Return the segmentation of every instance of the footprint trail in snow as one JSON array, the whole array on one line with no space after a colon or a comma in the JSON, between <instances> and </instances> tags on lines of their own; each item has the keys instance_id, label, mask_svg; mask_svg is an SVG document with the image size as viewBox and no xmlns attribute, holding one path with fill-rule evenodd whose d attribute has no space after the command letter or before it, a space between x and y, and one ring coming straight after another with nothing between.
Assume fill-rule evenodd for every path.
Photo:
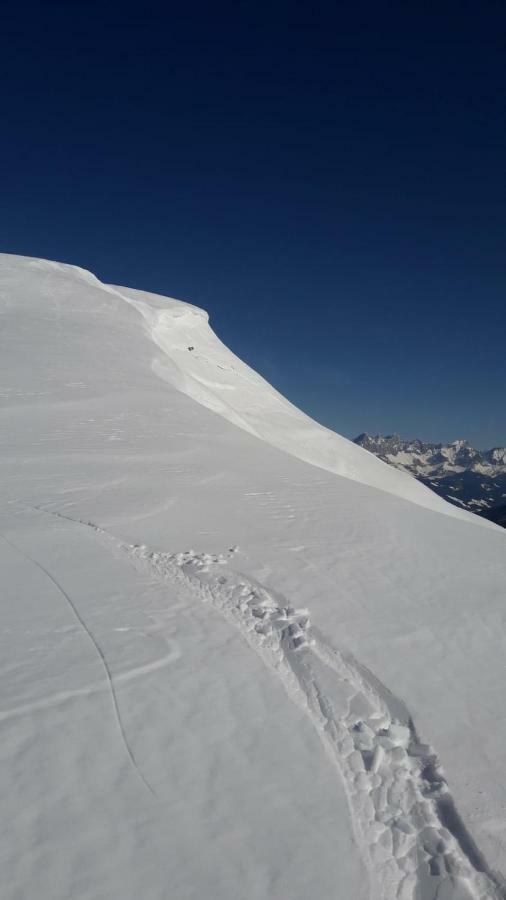
<instances>
[{"instance_id":1,"label":"footprint trail in snow","mask_svg":"<svg viewBox=\"0 0 506 900\"><path fill-rule=\"evenodd\" d=\"M184 583L237 627L245 639L282 681L288 696L309 716L344 784L356 838L369 871L372 900L486 900L506 897L500 874L491 872L459 819L435 753L429 745L421 743L409 715L405 722L395 716L384 698L368 680L361 667L326 644L311 624L308 609L297 609L251 580L223 569L235 553L235 547L226 555L151 552L145 545L127 548L131 559L157 577Z\"/></svg>"},{"instance_id":2,"label":"footprint trail in snow","mask_svg":"<svg viewBox=\"0 0 506 900\"><path fill-rule=\"evenodd\" d=\"M501 873L490 870L459 817L436 754L430 745L421 742L406 707L356 661L330 646L311 624L309 610L292 607L287 601L248 578L225 568L239 548L231 548L226 555L189 552L170 553L151 551L144 545L128 545L97 525L34 506L31 509L87 527L128 554L130 561L156 578L189 587L202 601L208 602L239 631L248 644L279 677L290 699L308 715L343 783L349 805L353 830L369 872L371 900L506 900L506 883Z\"/></svg>"}]
</instances>

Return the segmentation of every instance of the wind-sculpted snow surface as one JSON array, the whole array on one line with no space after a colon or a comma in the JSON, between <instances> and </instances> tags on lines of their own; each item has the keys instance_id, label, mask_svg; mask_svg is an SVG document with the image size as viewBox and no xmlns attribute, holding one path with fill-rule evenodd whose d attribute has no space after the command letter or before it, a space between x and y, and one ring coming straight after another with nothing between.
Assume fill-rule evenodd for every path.
<instances>
[{"instance_id":1,"label":"wind-sculpted snow surface","mask_svg":"<svg viewBox=\"0 0 506 900\"><path fill-rule=\"evenodd\" d=\"M61 298L75 290L76 296L94 300L89 306L90 320L107 307L106 301L126 302L140 314L151 340L163 352L152 360L153 371L161 378L209 409L253 435L300 459L339 475L381 489L425 507L450 516L480 523L484 527L497 527L478 519L444 501L427 488L405 473L396 470L340 435L320 425L298 409L230 351L216 336L209 326L207 313L191 304L146 292L103 284L91 273L77 267L42 260L4 255L0 260L7 285L14 284L14 294L19 290L19 276L33 291L37 278L61 308Z\"/></svg>"},{"instance_id":2,"label":"wind-sculpted snow surface","mask_svg":"<svg viewBox=\"0 0 506 900\"><path fill-rule=\"evenodd\" d=\"M104 284L80 268L40 260L0 255L0 749L2 900L10 900L204 900L496 900L502 896L506 840L504 665L505 532L428 494L420 484L307 418L223 346L209 328L206 314L188 304Z\"/></svg>"},{"instance_id":3,"label":"wind-sculpted snow surface","mask_svg":"<svg viewBox=\"0 0 506 900\"><path fill-rule=\"evenodd\" d=\"M426 900L489 900L506 896L493 873L489 869L457 814L441 765L432 747L420 740L408 712L403 721L395 717L385 699L368 683L357 663L327 645L316 629L312 628L309 609L293 607L258 584L225 569L238 548L231 548L225 556L191 551L175 553L151 552L144 546L130 547L131 557L160 578L176 581L183 579L240 631L243 636L282 682L290 699L304 709L321 739L346 788L354 830L370 871L371 898L378 900L412 900L417 897Z\"/></svg>"},{"instance_id":4,"label":"wind-sculpted snow surface","mask_svg":"<svg viewBox=\"0 0 506 900\"><path fill-rule=\"evenodd\" d=\"M154 372L200 403L252 434L303 460L340 475L387 491L426 507L459 518L466 518L467 513L451 506L404 472L396 471L342 436L320 425L303 413L237 357L218 339L209 326L207 313L189 304L122 287L113 288L137 309L145 320L150 334L164 355L154 362Z\"/></svg>"},{"instance_id":5,"label":"wind-sculpted snow surface","mask_svg":"<svg viewBox=\"0 0 506 900\"><path fill-rule=\"evenodd\" d=\"M163 583L186 586L232 625L282 684L290 700L303 710L324 746L329 760L345 789L354 833L369 873L370 900L505 900L506 884L502 875L490 869L459 816L447 784L446 775L433 747L421 740L405 704L352 657L331 646L311 621L310 609L293 607L286 598L238 572L233 562L240 549L234 545L225 553L151 551L146 545L127 544L93 522L80 520L61 512L32 508L36 512L93 531L111 550L118 549L138 568ZM149 792L155 793L138 767L125 735L114 693L114 704L129 757ZM90 633L78 613L79 623ZM107 668L110 687L115 690Z\"/></svg>"}]
</instances>

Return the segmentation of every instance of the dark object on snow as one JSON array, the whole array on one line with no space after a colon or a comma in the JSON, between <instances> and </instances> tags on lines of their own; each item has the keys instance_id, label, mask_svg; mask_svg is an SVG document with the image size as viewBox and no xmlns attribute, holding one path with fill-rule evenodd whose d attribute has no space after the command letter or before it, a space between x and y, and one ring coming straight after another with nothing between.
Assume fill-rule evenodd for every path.
<instances>
[{"instance_id":1,"label":"dark object on snow","mask_svg":"<svg viewBox=\"0 0 506 900\"><path fill-rule=\"evenodd\" d=\"M189 346L188 349L189 351L193 351L194 350L194 346Z\"/></svg>"}]
</instances>

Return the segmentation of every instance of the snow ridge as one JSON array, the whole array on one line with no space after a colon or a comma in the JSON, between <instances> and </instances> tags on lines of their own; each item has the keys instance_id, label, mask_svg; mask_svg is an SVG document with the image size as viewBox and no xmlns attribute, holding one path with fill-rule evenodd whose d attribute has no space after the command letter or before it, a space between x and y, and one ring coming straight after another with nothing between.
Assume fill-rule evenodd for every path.
<instances>
[{"instance_id":1,"label":"snow ridge","mask_svg":"<svg viewBox=\"0 0 506 900\"><path fill-rule=\"evenodd\" d=\"M104 286L105 290L116 294L136 309L144 321L145 329L162 354L152 362L152 369L158 376L199 403L261 440L310 464L350 479L378 488L429 509L474 523L494 527L447 503L405 472L397 471L349 440L314 421L290 402L225 346L210 328L207 313L197 307L172 299L123 287Z\"/></svg>"}]
</instances>

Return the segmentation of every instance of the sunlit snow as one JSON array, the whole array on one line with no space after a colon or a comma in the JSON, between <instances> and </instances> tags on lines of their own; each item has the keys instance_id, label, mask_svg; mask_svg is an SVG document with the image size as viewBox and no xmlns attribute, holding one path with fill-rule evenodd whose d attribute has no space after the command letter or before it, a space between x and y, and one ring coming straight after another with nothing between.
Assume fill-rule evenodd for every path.
<instances>
[{"instance_id":1,"label":"sunlit snow","mask_svg":"<svg viewBox=\"0 0 506 900\"><path fill-rule=\"evenodd\" d=\"M2 899L11 900L303 900L461 900L504 897L506 868L505 531L441 499L420 483L306 417L222 345L209 326L206 313L188 304L102 283L76 267L13 256L0 256L0 380L1 450L0 566L2 575L1 692Z\"/></svg>"}]
</instances>

